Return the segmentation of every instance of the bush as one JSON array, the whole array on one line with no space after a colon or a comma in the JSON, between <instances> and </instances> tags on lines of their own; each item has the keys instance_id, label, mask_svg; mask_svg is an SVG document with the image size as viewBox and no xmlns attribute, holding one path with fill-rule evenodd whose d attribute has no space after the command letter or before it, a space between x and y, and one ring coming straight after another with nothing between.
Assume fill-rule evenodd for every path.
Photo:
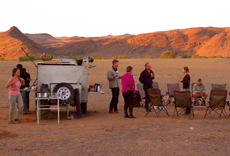
<instances>
[{"instance_id":1,"label":"bush","mask_svg":"<svg viewBox=\"0 0 230 156\"><path fill-rule=\"evenodd\" d=\"M161 58L176 58L176 56L175 52L171 51L165 51L165 53L164 51L160 57Z\"/></svg>"},{"instance_id":2,"label":"bush","mask_svg":"<svg viewBox=\"0 0 230 156\"><path fill-rule=\"evenodd\" d=\"M105 60L106 58L106 60L110 58L107 57L101 57L102 60Z\"/></svg>"},{"instance_id":3,"label":"bush","mask_svg":"<svg viewBox=\"0 0 230 156\"><path fill-rule=\"evenodd\" d=\"M153 57L151 56L147 56L144 58L149 59L153 59Z\"/></svg>"},{"instance_id":4,"label":"bush","mask_svg":"<svg viewBox=\"0 0 230 156\"><path fill-rule=\"evenodd\" d=\"M186 54L184 54L180 57L183 58L188 58L188 55Z\"/></svg>"},{"instance_id":5,"label":"bush","mask_svg":"<svg viewBox=\"0 0 230 156\"><path fill-rule=\"evenodd\" d=\"M85 57L76 57L76 60L80 60L84 58Z\"/></svg>"},{"instance_id":6,"label":"bush","mask_svg":"<svg viewBox=\"0 0 230 156\"><path fill-rule=\"evenodd\" d=\"M102 58L97 56L92 56L91 58L95 59L93 60L98 60Z\"/></svg>"},{"instance_id":7,"label":"bush","mask_svg":"<svg viewBox=\"0 0 230 156\"><path fill-rule=\"evenodd\" d=\"M180 57L183 58L191 58L193 56L191 55L184 54Z\"/></svg>"},{"instance_id":8,"label":"bush","mask_svg":"<svg viewBox=\"0 0 230 156\"><path fill-rule=\"evenodd\" d=\"M191 58L192 56L193 55L188 55L187 58Z\"/></svg>"},{"instance_id":9,"label":"bush","mask_svg":"<svg viewBox=\"0 0 230 156\"><path fill-rule=\"evenodd\" d=\"M219 55L217 56L211 56L208 58L223 58L223 57Z\"/></svg>"},{"instance_id":10,"label":"bush","mask_svg":"<svg viewBox=\"0 0 230 156\"><path fill-rule=\"evenodd\" d=\"M67 58L72 59L76 59L76 57L74 56L70 56Z\"/></svg>"},{"instance_id":11,"label":"bush","mask_svg":"<svg viewBox=\"0 0 230 156\"><path fill-rule=\"evenodd\" d=\"M196 54L194 56L193 54L191 58L193 59L196 58L208 58L204 56L200 56Z\"/></svg>"},{"instance_id":12,"label":"bush","mask_svg":"<svg viewBox=\"0 0 230 156\"><path fill-rule=\"evenodd\" d=\"M130 57L126 56L118 56L118 59L130 59Z\"/></svg>"},{"instance_id":13,"label":"bush","mask_svg":"<svg viewBox=\"0 0 230 156\"><path fill-rule=\"evenodd\" d=\"M2 57L0 57L0 61L3 61L5 59Z\"/></svg>"},{"instance_id":14,"label":"bush","mask_svg":"<svg viewBox=\"0 0 230 156\"><path fill-rule=\"evenodd\" d=\"M39 58L33 55L29 55L29 57L26 55L25 56L19 57L19 61L30 61L30 59L32 60L38 60ZM30 58L29 58L30 57Z\"/></svg>"}]
</instances>

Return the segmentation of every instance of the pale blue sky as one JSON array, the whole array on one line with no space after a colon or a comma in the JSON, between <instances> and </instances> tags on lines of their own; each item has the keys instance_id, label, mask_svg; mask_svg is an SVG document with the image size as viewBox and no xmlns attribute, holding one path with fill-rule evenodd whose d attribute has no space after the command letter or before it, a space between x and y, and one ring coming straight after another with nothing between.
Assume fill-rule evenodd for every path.
<instances>
[{"instance_id":1,"label":"pale blue sky","mask_svg":"<svg viewBox=\"0 0 230 156\"><path fill-rule=\"evenodd\" d=\"M24 33L48 33L55 37L66 36L83 36L87 37L113 35L119 35L127 33L132 34L136 34L175 29L180 29L194 27L205 27L209 26L218 27L230 27L230 15L229 2L226 0L217 0L219 1L210 0L138 0L63 0L0 0L1 9L0 10L0 31L2 32L7 30L12 26L16 26Z\"/></svg>"}]
</instances>

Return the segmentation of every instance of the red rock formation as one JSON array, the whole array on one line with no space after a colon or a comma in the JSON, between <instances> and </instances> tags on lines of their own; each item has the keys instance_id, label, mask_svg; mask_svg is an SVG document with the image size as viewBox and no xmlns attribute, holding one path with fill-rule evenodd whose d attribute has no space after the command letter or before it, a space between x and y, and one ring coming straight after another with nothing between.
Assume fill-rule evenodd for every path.
<instances>
[{"instance_id":1,"label":"red rock formation","mask_svg":"<svg viewBox=\"0 0 230 156\"><path fill-rule=\"evenodd\" d=\"M76 36L72 37L58 37L56 38L48 34L23 34L15 26L6 32L0 33L0 54L7 59L18 58L16 57L24 55L20 49L21 45L32 54L39 54L43 52L50 53L59 56L98 56L109 57L123 55L134 57L144 57L148 55L158 58L163 51L169 50L173 51L180 56L184 54L197 54L201 56L211 56L220 55L225 57L230 55L230 28L219 28L209 27L203 28L203 27L183 29L149 33L136 35L124 34L126 35L112 36L110 35L102 37L80 37Z\"/></svg>"},{"instance_id":2,"label":"red rock formation","mask_svg":"<svg viewBox=\"0 0 230 156\"><path fill-rule=\"evenodd\" d=\"M22 46L27 53L35 55L40 55L44 50L44 48L40 45L31 40L24 35L18 28L13 26L8 31L1 33L0 34L0 56L4 57L4 59L17 59L21 56L24 56L25 54L21 49Z\"/></svg>"}]
</instances>

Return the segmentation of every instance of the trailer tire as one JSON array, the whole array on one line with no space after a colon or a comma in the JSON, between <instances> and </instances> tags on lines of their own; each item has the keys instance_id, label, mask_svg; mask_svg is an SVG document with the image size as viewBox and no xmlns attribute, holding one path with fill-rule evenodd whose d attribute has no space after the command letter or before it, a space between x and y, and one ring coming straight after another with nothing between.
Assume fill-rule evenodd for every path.
<instances>
[{"instance_id":1,"label":"trailer tire","mask_svg":"<svg viewBox=\"0 0 230 156\"><path fill-rule=\"evenodd\" d=\"M61 99L59 100L62 102L67 102L69 103L73 100L74 96L74 90L72 86L70 84L66 83L60 83L58 84L54 87L53 92L58 94Z\"/></svg>"},{"instance_id":2,"label":"trailer tire","mask_svg":"<svg viewBox=\"0 0 230 156\"><path fill-rule=\"evenodd\" d=\"M81 110L82 114L86 114L87 112L87 103L81 103Z\"/></svg>"}]
</instances>

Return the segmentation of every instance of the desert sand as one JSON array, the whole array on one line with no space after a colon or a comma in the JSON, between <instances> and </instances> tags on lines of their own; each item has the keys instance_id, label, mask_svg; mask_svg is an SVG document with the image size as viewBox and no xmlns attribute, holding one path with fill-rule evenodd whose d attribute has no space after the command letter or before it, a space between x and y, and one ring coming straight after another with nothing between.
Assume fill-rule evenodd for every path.
<instances>
[{"instance_id":1,"label":"desert sand","mask_svg":"<svg viewBox=\"0 0 230 156\"><path fill-rule=\"evenodd\" d=\"M88 113L83 115L83 119L77 119L75 109L71 106L71 114L75 115L74 120L68 120L65 113L65 108L62 108L61 114L60 125L57 124L57 112L52 110L52 120L40 120L44 124L37 125L35 113L19 116L23 124L8 124L9 111L8 92L10 90L5 88L5 84L11 76L11 71L19 62L15 61L0 61L0 70L1 74L0 81L1 92L0 105L0 155L84 155L180 155L229 155L230 123L225 117L216 117L212 120L208 117L204 119L205 106L197 106L194 108L195 118L190 119L184 115L171 119L174 108L170 103L167 107L170 117L162 113L158 119L152 111L146 118L144 107L134 107L134 114L137 119L125 119L123 112L124 100L120 93L118 108L120 113L116 114L109 114L108 110L111 97L111 94L106 77L107 70L111 67L111 60L95 60L92 65L97 65L97 67L90 69L89 84L100 83L105 94L89 94ZM177 83L178 78L182 73L182 68L187 65L190 69L191 82L195 82L198 78L202 78L210 93L211 83L226 83L230 92L230 59L152 59L148 60L144 59L135 59L133 60L120 60L119 75L125 74L125 68L129 65L133 66L133 74L137 85L140 72L144 69L144 63L148 61L152 64L152 68L156 77L154 81L158 83L161 90L166 90L166 83ZM31 75L34 81L36 77L36 69L31 62L20 62L24 66ZM30 93L30 110L34 111L35 107L34 100L34 93ZM229 115L229 107L226 105L226 110ZM193 126L194 130L189 129Z\"/></svg>"}]
</instances>

